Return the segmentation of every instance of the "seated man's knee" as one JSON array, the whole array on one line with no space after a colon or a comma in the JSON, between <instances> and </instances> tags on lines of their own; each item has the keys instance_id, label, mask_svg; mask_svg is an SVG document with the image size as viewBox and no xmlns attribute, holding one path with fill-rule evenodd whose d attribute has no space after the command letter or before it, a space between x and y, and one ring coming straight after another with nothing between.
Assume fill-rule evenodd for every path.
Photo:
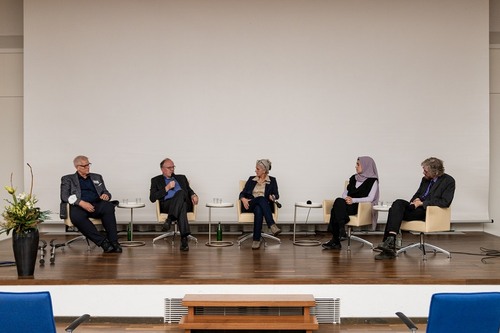
<instances>
[{"instance_id":1,"label":"seated man's knee","mask_svg":"<svg viewBox=\"0 0 500 333\"><path fill-rule=\"evenodd\" d=\"M114 213L115 211L115 205L112 203L108 201L104 201L102 207L102 208L105 213Z\"/></svg>"},{"instance_id":2,"label":"seated man's knee","mask_svg":"<svg viewBox=\"0 0 500 333\"><path fill-rule=\"evenodd\" d=\"M398 206L404 206L408 205L408 202L406 200L402 199L398 199L394 201L391 205L391 207Z\"/></svg>"}]
</instances>

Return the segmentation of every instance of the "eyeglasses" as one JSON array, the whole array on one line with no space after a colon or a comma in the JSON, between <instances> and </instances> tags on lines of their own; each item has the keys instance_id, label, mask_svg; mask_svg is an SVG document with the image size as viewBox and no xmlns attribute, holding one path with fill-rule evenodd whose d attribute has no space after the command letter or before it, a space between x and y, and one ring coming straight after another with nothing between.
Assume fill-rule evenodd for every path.
<instances>
[{"instance_id":1,"label":"eyeglasses","mask_svg":"<svg viewBox=\"0 0 500 333\"><path fill-rule=\"evenodd\" d=\"M175 166L168 166L170 167L164 166L163 168L171 170L174 170L175 168Z\"/></svg>"},{"instance_id":2,"label":"eyeglasses","mask_svg":"<svg viewBox=\"0 0 500 333\"><path fill-rule=\"evenodd\" d=\"M78 164L79 167L86 168L90 166L91 165L93 164L91 163L87 163L89 164L79 165Z\"/></svg>"}]
</instances>

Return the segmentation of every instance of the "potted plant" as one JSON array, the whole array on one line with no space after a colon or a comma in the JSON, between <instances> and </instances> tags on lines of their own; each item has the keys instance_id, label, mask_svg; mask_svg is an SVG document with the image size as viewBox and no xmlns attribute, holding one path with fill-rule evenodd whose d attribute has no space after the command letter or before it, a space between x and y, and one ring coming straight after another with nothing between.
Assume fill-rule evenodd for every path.
<instances>
[{"instance_id":1,"label":"potted plant","mask_svg":"<svg viewBox=\"0 0 500 333\"><path fill-rule=\"evenodd\" d=\"M5 186L6 191L11 195L11 199L5 199L8 204L5 208L2 214L3 219L0 223L0 233L6 233L7 235L12 231L13 250L19 278L20 277L33 277L37 255L39 238L38 224L48 217L49 211L43 211L36 205L38 201L32 192L33 188L33 174L31 166L27 164L30 169L31 177L31 184L29 194L23 193L16 194L16 190L12 183L12 175L11 173L10 186Z\"/></svg>"}]
</instances>

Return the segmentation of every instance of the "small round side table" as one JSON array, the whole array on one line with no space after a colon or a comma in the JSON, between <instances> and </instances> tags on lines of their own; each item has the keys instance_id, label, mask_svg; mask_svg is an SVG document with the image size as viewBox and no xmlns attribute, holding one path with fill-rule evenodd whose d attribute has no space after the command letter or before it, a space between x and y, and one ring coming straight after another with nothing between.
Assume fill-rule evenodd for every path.
<instances>
[{"instance_id":1,"label":"small round side table","mask_svg":"<svg viewBox=\"0 0 500 333\"><path fill-rule=\"evenodd\" d=\"M133 238L133 210L136 208L141 208L145 207L145 203L134 203L136 202L128 203L124 203L120 202L118 205L118 208L126 208L130 209L130 221L127 228L130 230L130 237L128 237L127 241L123 241L119 243L123 247L135 247L144 246L146 242L142 241L134 241Z\"/></svg>"},{"instance_id":2,"label":"small round side table","mask_svg":"<svg viewBox=\"0 0 500 333\"><path fill-rule=\"evenodd\" d=\"M234 207L234 204L226 202L222 202L220 203L207 203L206 205L209 209L209 222L208 237L209 235L208 242L204 245L212 247L223 247L232 246L234 242L230 241L212 241L211 238L211 214L212 208L229 208Z\"/></svg>"},{"instance_id":3,"label":"small round side table","mask_svg":"<svg viewBox=\"0 0 500 333\"><path fill-rule=\"evenodd\" d=\"M293 244L299 246L316 246L321 245L321 242L320 242L316 240L296 240L296 222L297 208L322 208L322 203L317 203L311 202L313 203L301 202L296 202L295 204L294 213L294 217L293 238Z\"/></svg>"}]
</instances>

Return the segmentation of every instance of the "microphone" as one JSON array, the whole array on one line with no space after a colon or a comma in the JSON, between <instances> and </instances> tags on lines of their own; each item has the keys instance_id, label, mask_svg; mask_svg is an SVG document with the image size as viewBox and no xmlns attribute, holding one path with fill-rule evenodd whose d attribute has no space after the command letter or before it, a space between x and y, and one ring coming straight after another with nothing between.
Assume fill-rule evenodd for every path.
<instances>
[{"instance_id":1,"label":"microphone","mask_svg":"<svg viewBox=\"0 0 500 333\"><path fill-rule=\"evenodd\" d=\"M275 195L272 195L272 199L273 199L272 201L276 204L278 208L280 208L283 206L276 200Z\"/></svg>"}]
</instances>

